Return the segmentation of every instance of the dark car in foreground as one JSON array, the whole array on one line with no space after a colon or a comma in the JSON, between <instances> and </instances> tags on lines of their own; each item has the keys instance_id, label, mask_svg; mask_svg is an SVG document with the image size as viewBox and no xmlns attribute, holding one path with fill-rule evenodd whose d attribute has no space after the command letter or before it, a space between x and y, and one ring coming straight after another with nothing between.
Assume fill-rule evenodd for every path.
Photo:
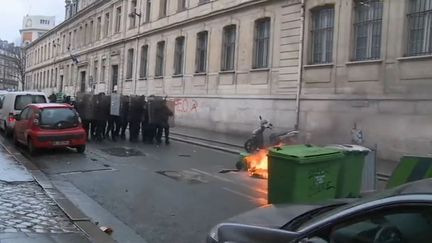
<instances>
[{"instance_id":1,"label":"dark car in foreground","mask_svg":"<svg viewBox=\"0 0 432 243\"><path fill-rule=\"evenodd\" d=\"M13 136L14 142L26 145L28 148L30 153L34 153L38 149L49 149L61 147L69 147L76 148L78 152L83 153L86 147L86 133L82 126L81 120L78 114L72 106L65 104L47 104L32 104L27 106L20 114L16 116L16 121Z\"/></svg>"},{"instance_id":2,"label":"dark car in foreground","mask_svg":"<svg viewBox=\"0 0 432 243\"><path fill-rule=\"evenodd\" d=\"M391 243L432 242L432 179L428 179L410 183L364 198L353 201L335 201L331 203L308 205L286 205L282 206L270 205L259 208L230 219L225 223L220 224L212 229L207 239L207 243L280 243L296 242L345 243Z\"/></svg>"}]
</instances>

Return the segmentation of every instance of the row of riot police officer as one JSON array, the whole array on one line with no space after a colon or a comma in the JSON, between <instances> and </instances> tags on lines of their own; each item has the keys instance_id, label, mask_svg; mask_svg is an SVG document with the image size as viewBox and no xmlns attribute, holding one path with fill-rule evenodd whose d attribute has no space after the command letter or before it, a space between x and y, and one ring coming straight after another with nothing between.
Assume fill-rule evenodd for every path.
<instances>
[{"instance_id":1,"label":"row of riot police officer","mask_svg":"<svg viewBox=\"0 0 432 243\"><path fill-rule=\"evenodd\" d=\"M77 94L75 106L83 122L83 125L89 137L94 140L99 141L110 138L114 141L120 138L125 141L127 128L129 127L129 138L131 142L137 142L141 133L143 142L151 144L155 142L159 144L162 143L162 135L164 132L165 138L165 143L169 145L169 121L170 117L174 116L173 111L169 108L167 99L162 97L152 96L147 97L143 96L121 96L117 94L113 94L109 96L102 93L96 95L84 93Z\"/></svg>"}]
</instances>

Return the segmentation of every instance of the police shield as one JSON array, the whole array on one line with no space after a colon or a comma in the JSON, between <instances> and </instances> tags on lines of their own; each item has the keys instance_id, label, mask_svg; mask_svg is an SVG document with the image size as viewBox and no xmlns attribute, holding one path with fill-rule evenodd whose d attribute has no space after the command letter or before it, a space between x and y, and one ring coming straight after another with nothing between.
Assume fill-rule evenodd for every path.
<instances>
[{"instance_id":1,"label":"police shield","mask_svg":"<svg viewBox=\"0 0 432 243\"><path fill-rule=\"evenodd\" d=\"M78 95L77 93L76 104L76 108L82 119L83 120L93 120L95 116L96 106L96 100L94 96L94 95L86 93L79 93Z\"/></svg>"},{"instance_id":2,"label":"police shield","mask_svg":"<svg viewBox=\"0 0 432 243\"><path fill-rule=\"evenodd\" d=\"M171 127L175 127L175 100L171 99L169 99L168 101L167 99L166 105L170 111L171 111L173 115L169 117L168 122L169 126Z\"/></svg>"},{"instance_id":3,"label":"police shield","mask_svg":"<svg viewBox=\"0 0 432 243\"><path fill-rule=\"evenodd\" d=\"M164 101L162 97L152 96L148 98L148 105L149 123L152 124L159 124L162 119L159 111L160 111Z\"/></svg>"},{"instance_id":4,"label":"police shield","mask_svg":"<svg viewBox=\"0 0 432 243\"><path fill-rule=\"evenodd\" d=\"M129 101L129 111L128 116L129 114L128 120L131 121L141 121L143 115L145 103L145 96L130 96Z\"/></svg>"},{"instance_id":5,"label":"police shield","mask_svg":"<svg viewBox=\"0 0 432 243\"><path fill-rule=\"evenodd\" d=\"M120 116L121 108L121 95L117 94L113 94L112 93L111 98L110 115L115 116Z\"/></svg>"}]
</instances>

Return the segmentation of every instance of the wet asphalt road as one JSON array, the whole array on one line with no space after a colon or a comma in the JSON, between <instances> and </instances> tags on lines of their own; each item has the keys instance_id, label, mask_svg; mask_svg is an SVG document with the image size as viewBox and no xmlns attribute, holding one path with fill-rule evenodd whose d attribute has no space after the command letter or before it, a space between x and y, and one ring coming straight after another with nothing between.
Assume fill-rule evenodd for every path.
<instances>
[{"instance_id":1,"label":"wet asphalt road","mask_svg":"<svg viewBox=\"0 0 432 243\"><path fill-rule=\"evenodd\" d=\"M117 143L106 141L101 143L89 142L86 154L82 155L70 150L53 150L41 152L31 159L51 180L68 182L75 187L121 221L149 243L190 243L203 242L210 228L225 219L264 204L266 196L266 181L249 177L243 172L218 173L225 169L233 169L238 156L226 153L179 142L173 142L168 146L145 145L141 143L117 142ZM128 242L126 238L117 235L117 241L122 242ZM79 204L80 199L74 201Z\"/></svg>"}]
</instances>

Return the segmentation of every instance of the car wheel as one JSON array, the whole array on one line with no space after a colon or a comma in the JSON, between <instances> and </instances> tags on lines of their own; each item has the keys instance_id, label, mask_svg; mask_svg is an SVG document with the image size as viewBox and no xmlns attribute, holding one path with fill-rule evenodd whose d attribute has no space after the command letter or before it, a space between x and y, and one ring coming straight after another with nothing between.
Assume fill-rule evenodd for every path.
<instances>
[{"instance_id":1,"label":"car wheel","mask_svg":"<svg viewBox=\"0 0 432 243\"><path fill-rule=\"evenodd\" d=\"M4 125L4 129L5 137L11 137L12 134L10 128L9 130L5 121Z\"/></svg>"},{"instance_id":2,"label":"car wheel","mask_svg":"<svg viewBox=\"0 0 432 243\"><path fill-rule=\"evenodd\" d=\"M27 147L28 145L28 150L30 155L34 155L35 154L37 150L34 146L33 141L32 143L32 139L29 138L28 140Z\"/></svg>"},{"instance_id":3,"label":"car wheel","mask_svg":"<svg viewBox=\"0 0 432 243\"><path fill-rule=\"evenodd\" d=\"M13 141L14 145L18 146L19 144L19 142L15 133L14 131L13 136Z\"/></svg>"},{"instance_id":4,"label":"car wheel","mask_svg":"<svg viewBox=\"0 0 432 243\"><path fill-rule=\"evenodd\" d=\"M86 146L84 145L80 146L79 146L76 148L78 153L84 153L86 149Z\"/></svg>"}]
</instances>

